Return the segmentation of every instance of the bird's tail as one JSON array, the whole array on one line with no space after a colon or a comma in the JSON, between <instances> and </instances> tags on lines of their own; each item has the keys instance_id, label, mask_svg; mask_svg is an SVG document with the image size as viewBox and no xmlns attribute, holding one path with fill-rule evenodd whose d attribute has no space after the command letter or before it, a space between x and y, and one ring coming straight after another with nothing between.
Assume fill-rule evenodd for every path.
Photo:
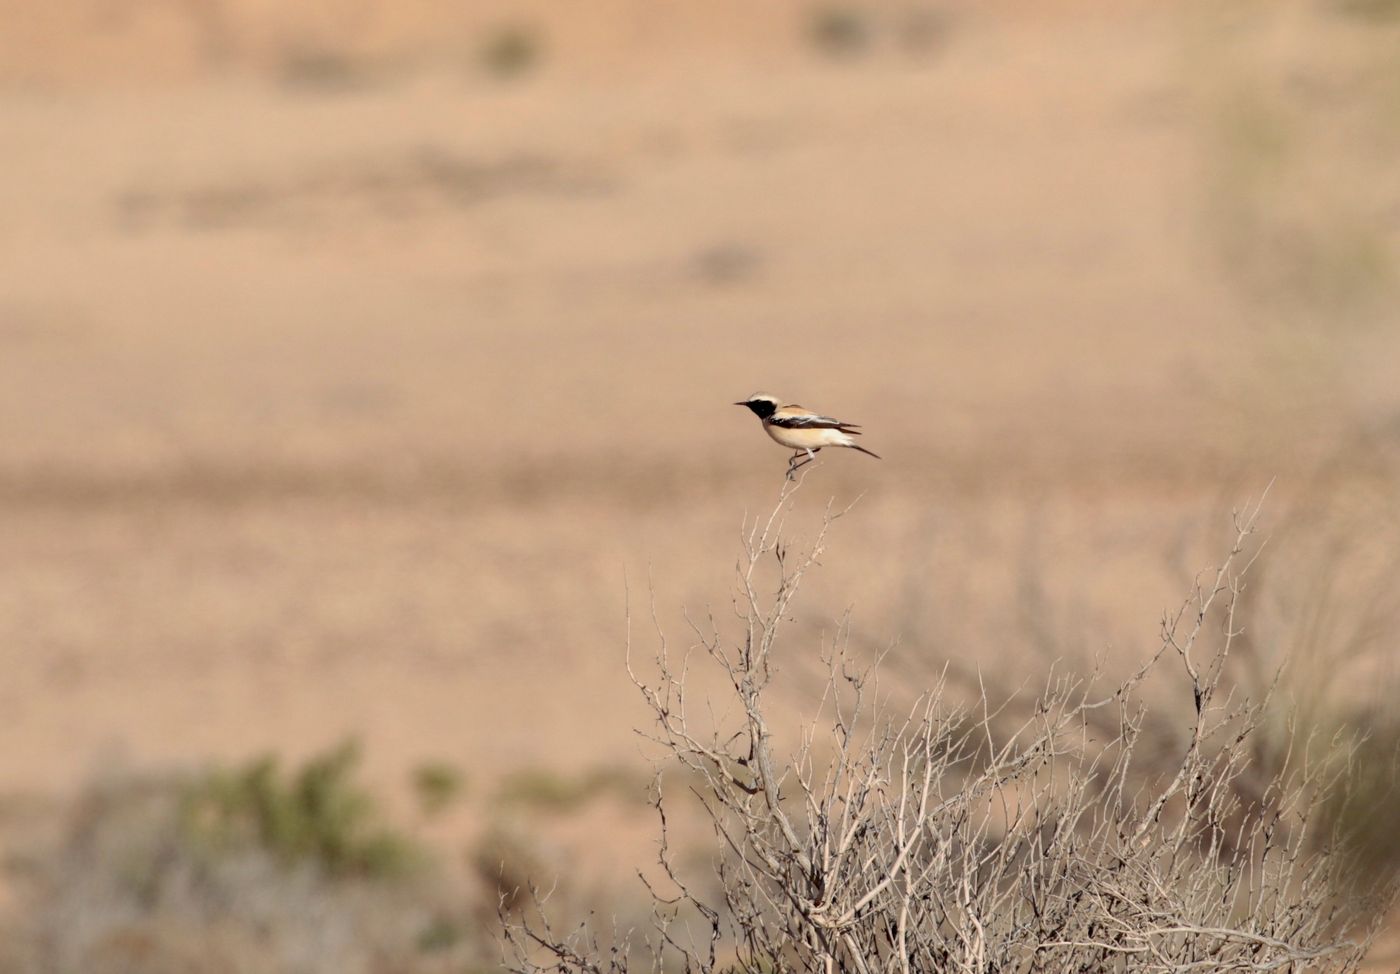
<instances>
[{"instance_id":1,"label":"bird's tail","mask_svg":"<svg viewBox=\"0 0 1400 974\"><path fill-rule=\"evenodd\" d=\"M854 443L847 444L850 448L868 455L876 459L882 459L878 454Z\"/></svg>"}]
</instances>

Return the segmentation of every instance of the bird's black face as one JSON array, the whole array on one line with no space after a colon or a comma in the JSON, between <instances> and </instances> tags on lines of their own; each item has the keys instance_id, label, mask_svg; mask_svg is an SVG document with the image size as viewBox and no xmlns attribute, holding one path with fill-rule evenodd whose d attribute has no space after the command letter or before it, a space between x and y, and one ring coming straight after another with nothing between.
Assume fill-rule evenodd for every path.
<instances>
[{"instance_id":1,"label":"bird's black face","mask_svg":"<svg viewBox=\"0 0 1400 974\"><path fill-rule=\"evenodd\" d=\"M777 408L777 404L767 399L756 399L734 403L734 404L747 407L761 419L767 419L775 413Z\"/></svg>"}]
</instances>

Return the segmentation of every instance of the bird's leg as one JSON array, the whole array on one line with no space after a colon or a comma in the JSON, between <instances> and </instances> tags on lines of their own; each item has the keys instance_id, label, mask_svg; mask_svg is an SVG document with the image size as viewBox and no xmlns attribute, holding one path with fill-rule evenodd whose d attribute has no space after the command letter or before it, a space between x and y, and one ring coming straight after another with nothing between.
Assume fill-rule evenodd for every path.
<instances>
[{"instance_id":1,"label":"bird's leg","mask_svg":"<svg viewBox=\"0 0 1400 974\"><path fill-rule=\"evenodd\" d=\"M786 475L786 479L791 480L793 476L797 459L801 454L800 450L792 455L789 459Z\"/></svg>"},{"instance_id":2,"label":"bird's leg","mask_svg":"<svg viewBox=\"0 0 1400 974\"><path fill-rule=\"evenodd\" d=\"M816 459L815 453L819 451L820 447L813 449L810 448L796 451L790 460L787 475L790 480L798 469ZM805 451L806 458L798 462L798 458L802 456Z\"/></svg>"}]
</instances>

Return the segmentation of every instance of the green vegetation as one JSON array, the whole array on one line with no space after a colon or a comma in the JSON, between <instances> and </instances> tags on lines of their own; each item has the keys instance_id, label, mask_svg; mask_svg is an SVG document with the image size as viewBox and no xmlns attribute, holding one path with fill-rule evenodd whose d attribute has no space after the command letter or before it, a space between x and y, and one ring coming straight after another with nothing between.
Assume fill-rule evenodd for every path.
<instances>
[{"instance_id":1,"label":"green vegetation","mask_svg":"<svg viewBox=\"0 0 1400 974\"><path fill-rule=\"evenodd\" d=\"M440 814L463 797L466 789L466 777L456 768L449 764L441 762L427 762L416 768L412 775L412 785L421 813L430 817Z\"/></svg>"},{"instance_id":2,"label":"green vegetation","mask_svg":"<svg viewBox=\"0 0 1400 974\"><path fill-rule=\"evenodd\" d=\"M353 779L360 754L357 743L348 741L310 759L298 769L284 772L275 756L260 757L240 769L212 771L193 784L185 796L183 820L188 833L199 842L218 850L252 845L267 850L284 863L313 862L332 875L395 876L408 872L422 857L413 842L379 823L373 796Z\"/></svg>"},{"instance_id":3,"label":"green vegetation","mask_svg":"<svg viewBox=\"0 0 1400 974\"><path fill-rule=\"evenodd\" d=\"M615 766L600 766L572 776L541 768L525 769L506 776L497 793L497 801L503 804L558 814L572 812L604 794L612 794L625 800L641 801L646 797L647 782L630 770Z\"/></svg>"},{"instance_id":4,"label":"green vegetation","mask_svg":"<svg viewBox=\"0 0 1400 974\"><path fill-rule=\"evenodd\" d=\"M294 970L307 974L340 974L345 971L438 974L492 969L491 915L447 879L446 860L428 861L433 851L381 823L376 797L356 777L359 749L349 741L288 766L272 756L195 775L108 774L88 788L45 836L36 838L22 860L5 863L4 881L12 899L0 916L0 971L66 972L161 971L235 972Z\"/></svg>"},{"instance_id":5,"label":"green vegetation","mask_svg":"<svg viewBox=\"0 0 1400 974\"><path fill-rule=\"evenodd\" d=\"M436 915L430 919L417 936L416 945L422 953L440 953L448 951L457 946L468 936L470 932L464 924L446 915Z\"/></svg>"}]
</instances>

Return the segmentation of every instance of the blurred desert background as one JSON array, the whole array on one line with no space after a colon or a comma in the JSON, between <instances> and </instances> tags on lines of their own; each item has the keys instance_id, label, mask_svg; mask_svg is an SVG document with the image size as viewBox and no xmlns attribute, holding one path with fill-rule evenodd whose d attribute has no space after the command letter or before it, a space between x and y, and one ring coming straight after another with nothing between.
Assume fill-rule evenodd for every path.
<instances>
[{"instance_id":1,"label":"blurred desert background","mask_svg":"<svg viewBox=\"0 0 1400 974\"><path fill-rule=\"evenodd\" d=\"M1061 661L1131 667L1156 645L1158 620L1230 543L1229 511L1269 491L1249 622L1256 671L1301 655L1281 691L1310 721L1396 735L1400 470L1400 4L1390 0L1242 2L521 2L414 0L3 0L0 4L0 893L6 971L490 970L493 880L507 870L566 873L569 902L625 913L654 850L644 709L624 670L625 606L654 598L660 623L684 646L683 611L728 610L741 524L775 502L786 457L732 401L763 389L861 424L881 460L824 453L802 489L804 515L862 496L803 595L784 664L799 672L848 607L858 650L891 647L886 680L912 689L945 666L1010 679ZM243 877L250 906L213 907L128 851L168 847L162 783L253 778L264 755L263 785L319 767L388 834L437 865L389 890L263 872ZM1400 862L1400 843L1382 827L1377 862ZM810 706L799 679L783 704L799 715ZM311 932L277 919L305 909Z\"/></svg>"}]
</instances>

